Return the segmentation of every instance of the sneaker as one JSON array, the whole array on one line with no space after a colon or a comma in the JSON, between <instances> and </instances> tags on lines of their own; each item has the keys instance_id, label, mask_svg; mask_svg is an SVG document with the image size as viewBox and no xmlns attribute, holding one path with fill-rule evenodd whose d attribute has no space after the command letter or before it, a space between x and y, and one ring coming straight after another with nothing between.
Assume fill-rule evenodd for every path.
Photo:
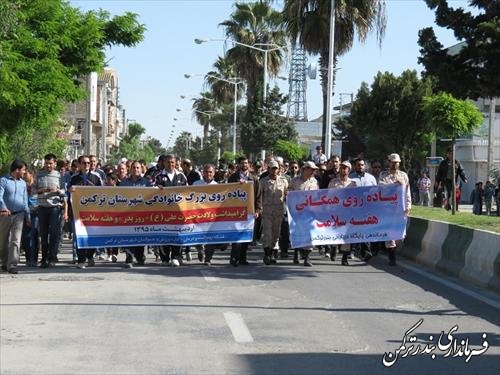
<instances>
[{"instance_id":1,"label":"sneaker","mask_svg":"<svg viewBox=\"0 0 500 375\"><path fill-rule=\"evenodd\" d=\"M105 260L105 257L103 255L99 255L98 258L98 260Z\"/></svg>"},{"instance_id":2,"label":"sneaker","mask_svg":"<svg viewBox=\"0 0 500 375\"><path fill-rule=\"evenodd\" d=\"M133 264L131 263L125 263L125 268L130 268L128 269L133 268Z\"/></svg>"},{"instance_id":3,"label":"sneaker","mask_svg":"<svg viewBox=\"0 0 500 375\"><path fill-rule=\"evenodd\" d=\"M180 263L178 259L174 259L171 261L171 265L174 267L179 267L180 265Z\"/></svg>"},{"instance_id":4,"label":"sneaker","mask_svg":"<svg viewBox=\"0 0 500 375\"><path fill-rule=\"evenodd\" d=\"M299 260L296 258L293 259L293 264L299 264Z\"/></svg>"},{"instance_id":5,"label":"sneaker","mask_svg":"<svg viewBox=\"0 0 500 375\"><path fill-rule=\"evenodd\" d=\"M304 266L308 267L312 267L312 263L307 259L304 261Z\"/></svg>"},{"instance_id":6,"label":"sneaker","mask_svg":"<svg viewBox=\"0 0 500 375\"><path fill-rule=\"evenodd\" d=\"M203 264L206 266L211 266L211 262L209 261L205 261Z\"/></svg>"},{"instance_id":7,"label":"sneaker","mask_svg":"<svg viewBox=\"0 0 500 375\"><path fill-rule=\"evenodd\" d=\"M49 267L55 267L56 265L56 263L54 262L49 262Z\"/></svg>"},{"instance_id":8,"label":"sneaker","mask_svg":"<svg viewBox=\"0 0 500 375\"><path fill-rule=\"evenodd\" d=\"M48 268L49 266L49 262L43 262L40 264L40 268Z\"/></svg>"},{"instance_id":9,"label":"sneaker","mask_svg":"<svg viewBox=\"0 0 500 375\"><path fill-rule=\"evenodd\" d=\"M95 262L94 259L89 259L88 262L88 266L91 267L95 266Z\"/></svg>"},{"instance_id":10,"label":"sneaker","mask_svg":"<svg viewBox=\"0 0 500 375\"><path fill-rule=\"evenodd\" d=\"M77 268L80 269L85 269L86 267L84 263L77 263Z\"/></svg>"},{"instance_id":11,"label":"sneaker","mask_svg":"<svg viewBox=\"0 0 500 375\"><path fill-rule=\"evenodd\" d=\"M192 256L190 252L186 253L186 261L188 261L188 262L192 260Z\"/></svg>"},{"instance_id":12,"label":"sneaker","mask_svg":"<svg viewBox=\"0 0 500 375\"><path fill-rule=\"evenodd\" d=\"M107 261L110 262L112 261L112 256L111 255L107 257Z\"/></svg>"},{"instance_id":13,"label":"sneaker","mask_svg":"<svg viewBox=\"0 0 500 375\"><path fill-rule=\"evenodd\" d=\"M18 272L17 268L13 267L9 269L8 272L8 273L13 274L18 274Z\"/></svg>"},{"instance_id":14,"label":"sneaker","mask_svg":"<svg viewBox=\"0 0 500 375\"><path fill-rule=\"evenodd\" d=\"M229 263L233 266L236 267L238 266L238 260L234 258L231 258Z\"/></svg>"},{"instance_id":15,"label":"sneaker","mask_svg":"<svg viewBox=\"0 0 500 375\"><path fill-rule=\"evenodd\" d=\"M111 261L114 263L118 262L117 261L117 256L116 255L112 255L111 257Z\"/></svg>"},{"instance_id":16,"label":"sneaker","mask_svg":"<svg viewBox=\"0 0 500 375\"><path fill-rule=\"evenodd\" d=\"M171 264L167 261L162 261L161 264L163 266L168 266Z\"/></svg>"},{"instance_id":17,"label":"sneaker","mask_svg":"<svg viewBox=\"0 0 500 375\"><path fill-rule=\"evenodd\" d=\"M241 260L239 263L239 264L244 265L249 265L250 263L246 260Z\"/></svg>"}]
</instances>

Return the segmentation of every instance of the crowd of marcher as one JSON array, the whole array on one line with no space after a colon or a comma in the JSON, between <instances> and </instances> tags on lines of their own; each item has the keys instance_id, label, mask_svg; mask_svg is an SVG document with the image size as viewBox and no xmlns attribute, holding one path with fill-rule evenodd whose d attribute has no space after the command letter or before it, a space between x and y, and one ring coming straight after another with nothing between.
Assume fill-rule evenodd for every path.
<instances>
[{"instance_id":1,"label":"crowd of marcher","mask_svg":"<svg viewBox=\"0 0 500 375\"><path fill-rule=\"evenodd\" d=\"M28 170L26 163L16 160L12 163L9 174L0 180L0 243L2 270L17 274L21 248L24 252L27 267L55 267L64 240L71 240L73 245L73 263L80 269L95 265L96 260L118 262L121 253L125 255L124 266L145 265L147 253L155 255L155 261L162 265L178 266L193 259L191 253L196 252L199 261L209 266L216 250L225 250L230 247L229 263L234 266L248 265L247 253L250 245L263 245L263 262L267 265L275 264L281 259L293 258L293 263L310 267L312 247L290 250L289 231L285 205L287 193L292 190L307 190L400 183L406 186L406 200L407 214L411 208L412 197L408 175L400 170L400 156L394 153L388 156L387 160L372 160L368 163L361 157L348 161L342 161L338 155L327 158L319 145L311 161L301 162L270 156L265 161L252 163L247 157L241 157L234 163L227 163L221 159L218 166L208 164L196 168L189 159L181 159L171 155L161 155L156 162L149 165L143 160L133 161L124 158L115 166L100 166L95 155L83 155L71 162L60 160L53 154L47 154L39 171ZM75 186L108 186L165 187L239 182L243 183L253 181L254 195L255 222L253 242L214 245L202 244L182 247L170 245L117 248L79 249L75 241L74 224L69 197ZM382 242L320 246L315 249L322 255L335 262L337 254L341 255L341 265L348 265L353 249L361 259L366 261L381 250L387 250L390 264L394 266L397 243L393 241ZM422 174L417 183L421 204L429 204L431 200L431 183L427 174ZM449 190L448 173L444 170L444 178L438 174L437 184ZM489 184L487 193L476 193L483 199L497 195Z\"/></svg>"}]
</instances>

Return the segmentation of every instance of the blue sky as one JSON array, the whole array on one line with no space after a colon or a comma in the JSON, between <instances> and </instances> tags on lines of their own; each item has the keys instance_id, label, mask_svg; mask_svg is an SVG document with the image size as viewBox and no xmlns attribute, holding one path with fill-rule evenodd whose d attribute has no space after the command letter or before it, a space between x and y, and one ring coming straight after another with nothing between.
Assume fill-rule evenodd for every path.
<instances>
[{"instance_id":1,"label":"blue sky","mask_svg":"<svg viewBox=\"0 0 500 375\"><path fill-rule=\"evenodd\" d=\"M70 4L83 10L104 9L113 14L120 14L126 11L137 13L148 29L143 42L135 48L112 47L107 53L110 68L116 69L119 77L120 101L126 109L127 118L136 120L144 126L148 135L158 139L165 145L173 128L175 137L182 131L187 131L200 136L203 128L193 120L189 110L191 102L180 98L181 94L196 95L204 89L202 77L187 79L183 77L186 72L204 74L210 70L218 55L222 55L225 49L222 42L212 42L198 45L193 42L196 37L223 38L223 29L217 25L230 16L234 2L229 0L72 0ZM351 51L339 59L335 93L356 93L362 81L370 83L378 71L388 71L398 75L406 69L423 69L417 63L419 48L417 44L418 30L424 27L433 26L441 43L446 46L457 43L451 31L435 27L433 13L422 0L387 0L387 30L381 49L378 45L375 36L370 36L364 44L356 43ZM318 80L308 80L307 107L309 119L318 117L322 111L321 87ZM452 7L467 7L467 2L462 0L450 0ZM277 80L281 90L288 94L288 83ZM275 7L281 9L282 1L274 1ZM339 95L334 96L334 105L339 105ZM309 62L315 63L318 59L311 55ZM281 75L288 76L288 71L284 70ZM177 112L177 107L183 111Z\"/></svg>"}]
</instances>

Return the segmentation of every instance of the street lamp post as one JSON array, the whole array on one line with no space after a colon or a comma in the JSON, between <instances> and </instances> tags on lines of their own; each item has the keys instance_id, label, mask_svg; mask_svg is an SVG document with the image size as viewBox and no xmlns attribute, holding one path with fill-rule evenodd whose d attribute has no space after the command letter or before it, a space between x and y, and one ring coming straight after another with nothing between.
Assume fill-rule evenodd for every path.
<instances>
[{"instance_id":1,"label":"street lamp post","mask_svg":"<svg viewBox=\"0 0 500 375\"><path fill-rule=\"evenodd\" d=\"M233 143L232 148L233 158L236 154L236 141L237 119L237 90L238 84L240 84L243 82L238 78L224 78L216 76L217 75L206 74L205 77L210 77L234 85L234 100L233 123ZM201 74L184 74L185 78L189 79L190 78L196 76L204 76Z\"/></svg>"},{"instance_id":2,"label":"street lamp post","mask_svg":"<svg viewBox=\"0 0 500 375\"><path fill-rule=\"evenodd\" d=\"M257 43L253 45L246 44L232 39L229 39L234 44L239 45L253 49L264 53L264 64L263 89L263 102L266 103L267 93L268 67L268 53L273 51L285 49L287 46L280 46L274 43ZM211 41L224 41L229 40L227 39L217 39L213 38L205 39L201 38L197 38L194 40L196 44L200 44ZM265 150L262 150L261 154L263 160L265 156ZM261 48L265 46L267 48Z\"/></svg>"},{"instance_id":3,"label":"street lamp post","mask_svg":"<svg viewBox=\"0 0 500 375\"><path fill-rule=\"evenodd\" d=\"M326 121L325 142L325 153L327 158L330 158L331 154L331 130L332 132L331 125L332 107L331 103L333 90L333 71L334 49L334 41L335 19L335 0L331 0L330 24L329 47L328 70L327 95Z\"/></svg>"},{"instance_id":4,"label":"street lamp post","mask_svg":"<svg viewBox=\"0 0 500 375\"><path fill-rule=\"evenodd\" d=\"M267 63L268 59L268 53L278 50L284 49L288 46L280 46L276 44L272 43L257 43L253 45L246 44L232 39L229 39L232 43L253 49L264 53L264 63L263 92L263 99L265 103L267 95L267 79L268 65ZM196 44L201 44L206 42L215 41L225 41L228 39L221 39L211 38L207 39L201 38L197 38L194 40ZM270 48L260 48L265 46ZM260 45L262 47L256 47Z\"/></svg>"},{"instance_id":5,"label":"street lamp post","mask_svg":"<svg viewBox=\"0 0 500 375\"><path fill-rule=\"evenodd\" d=\"M203 126L203 135L201 145L202 149L203 147L203 138L208 138L208 134L209 128L211 124L211 115L218 112L211 110L207 111L203 111L195 109L192 109L194 112L206 115L208 118L208 124L204 125ZM183 110L179 108L176 109L177 112L181 112Z\"/></svg>"}]
</instances>

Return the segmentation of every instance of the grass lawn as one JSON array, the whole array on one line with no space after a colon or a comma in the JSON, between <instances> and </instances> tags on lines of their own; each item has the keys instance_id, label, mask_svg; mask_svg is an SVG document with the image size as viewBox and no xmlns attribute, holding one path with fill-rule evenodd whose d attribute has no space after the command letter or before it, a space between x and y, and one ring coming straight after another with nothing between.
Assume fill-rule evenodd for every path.
<instances>
[{"instance_id":1,"label":"grass lawn","mask_svg":"<svg viewBox=\"0 0 500 375\"><path fill-rule=\"evenodd\" d=\"M451 211L447 211L441 208L426 207L416 206L412 206L412 208L410 216L420 218L440 221L472 228L485 230L500 233L500 217L496 216L475 215L467 212L458 212L454 215L451 214Z\"/></svg>"}]
</instances>

